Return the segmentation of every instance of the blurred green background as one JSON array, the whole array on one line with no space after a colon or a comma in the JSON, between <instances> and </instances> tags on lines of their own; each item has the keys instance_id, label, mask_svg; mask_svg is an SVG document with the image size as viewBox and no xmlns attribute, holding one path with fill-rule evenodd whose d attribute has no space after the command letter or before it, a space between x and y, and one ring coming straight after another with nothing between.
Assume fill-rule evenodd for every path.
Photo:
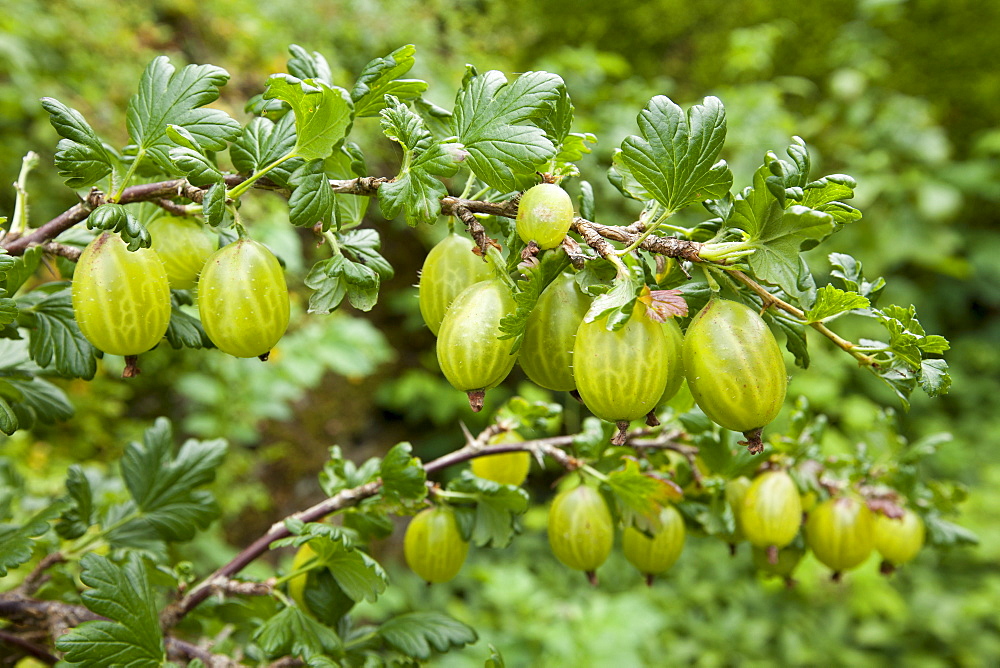
<instances>
[{"instance_id":1,"label":"blurred green background","mask_svg":"<svg viewBox=\"0 0 1000 668\"><path fill-rule=\"evenodd\" d=\"M836 586L813 560L803 564L795 590L757 578L744 551L732 560L719 542L691 539L677 568L648 590L616 555L602 570L599 590L555 563L544 542L544 510L528 515L525 535L504 551L477 551L455 583L427 589L399 564L397 543L381 545L396 584L370 615L426 605L451 612L480 631L481 642L440 660L439 666L482 665L489 641L501 648L510 665L855 665L994 665L1000 654L1000 461L1000 159L1000 4L967 0L881 0L802 3L799 8L761 0L654 0L622 6L595 0L541 2L524 0L195 1L21 0L0 12L0 215L11 215L20 156L32 149L43 158L29 182L33 224L40 224L75 202L50 163L57 138L37 100L50 95L83 112L101 135L125 144L124 109L148 60L164 52L177 64L211 62L233 75L219 104L240 119L244 99L262 90L267 75L284 69L289 43L325 54L341 84L349 86L366 62L406 43L418 46L414 75L430 82L427 98L448 109L466 63L510 73L544 68L564 76L576 106L577 130L599 135L597 148L581 167L598 192L597 217L605 223L627 223L637 211L615 194L604 176L611 150L635 130L635 116L652 95L665 93L684 106L716 94L728 108L729 139L724 152L742 188L767 150L783 151L793 133L803 137L813 150L814 174L842 172L856 177L862 218L810 259L823 276L827 251L849 252L864 264L866 275L887 277L886 303L915 304L925 328L950 338L954 391L937 401L917 395L910 412L896 415L903 435L912 440L945 431L953 436L930 461L923 475L958 480L970 490L959 522L980 534L980 547L925 554L889 581L878 576L874 560ZM398 221L386 225L374 205L368 219L384 231L384 253L397 269L373 312L304 317L304 292L296 292L293 328L267 366L195 351L155 350L137 382L123 383L111 359L95 381L66 384L79 412L72 422L0 440L0 456L12 460L35 495L58 492L67 464L80 461L99 469L158 415L169 415L184 435L228 437L236 446L219 476L226 513L196 560L206 570L282 516L317 500L316 474L334 442L357 460L379 453L399 440L411 440L426 459L460 444L459 418L475 429L504 397L518 390L545 399L516 373L476 417L436 372L432 337L420 321L412 285L423 256L412 249L432 244L444 226L413 231ZM830 418L829 451L877 440L895 398L816 338L811 369L794 371L789 396L802 395ZM262 193L246 203L244 215L296 272L316 253L308 239L286 224L279 203ZM354 130L373 175L393 174L398 155L371 121ZM531 492L544 500L552 475L539 475ZM866 325L839 320L849 337L866 336ZM580 418L568 408L568 427Z\"/></svg>"}]
</instances>

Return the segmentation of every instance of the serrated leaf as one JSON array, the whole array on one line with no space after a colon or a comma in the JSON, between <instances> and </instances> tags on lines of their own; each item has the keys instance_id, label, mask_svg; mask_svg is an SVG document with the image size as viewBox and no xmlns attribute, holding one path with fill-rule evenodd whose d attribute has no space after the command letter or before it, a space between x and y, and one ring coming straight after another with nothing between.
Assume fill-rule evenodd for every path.
<instances>
[{"instance_id":1,"label":"serrated leaf","mask_svg":"<svg viewBox=\"0 0 1000 668\"><path fill-rule=\"evenodd\" d=\"M309 53L301 46L294 44L289 46L289 51L292 57L288 61L288 72L299 79L313 79L332 86L333 80L330 67L325 57L318 52Z\"/></svg>"},{"instance_id":2,"label":"serrated leaf","mask_svg":"<svg viewBox=\"0 0 1000 668\"><path fill-rule=\"evenodd\" d=\"M304 280L304 284L313 291L309 299L308 313L327 314L337 309L346 295L347 291L346 281L338 274L331 274L330 269L333 262L333 258L316 263Z\"/></svg>"},{"instance_id":3,"label":"serrated leaf","mask_svg":"<svg viewBox=\"0 0 1000 668\"><path fill-rule=\"evenodd\" d=\"M413 67L416 48L412 45L404 45L384 57L377 58L369 62L362 71L351 93L355 106L356 117L376 116L387 105L385 96L390 95L400 100L411 100L419 97L428 87L426 82L414 79L398 79Z\"/></svg>"},{"instance_id":4,"label":"serrated leaf","mask_svg":"<svg viewBox=\"0 0 1000 668\"><path fill-rule=\"evenodd\" d=\"M876 319L880 321L890 334L889 346L893 353L914 369L920 369L923 353L939 354L948 350L950 346L946 339L936 335L928 336L916 317L914 305L907 308L895 305L891 305L881 310L873 310Z\"/></svg>"},{"instance_id":5,"label":"serrated leaf","mask_svg":"<svg viewBox=\"0 0 1000 668\"><path fill-rule=\"evenodd\" d=\"M223 181L223 175L209 158L197 150L183 146L171 148L168 153L170 160L187 179L192 184L196 186L205 186Z\"/></svg>"},{"instance_id":6,"label":"serrated leaf","mask_svg":"<svg viewBox=\"0 0 1000 668\"><path fill-rule=\"evenodd\" d=\"M607 483L619 508L619 512L626 526L630 526L640 519L647 523L655 523L663 506L676 499L675 492L668 481L644 474L635 459L627 458L624 469L609 472Z\"/></svg>"},{"instance_id":7,"label":"serrated leaf","mask_svg":"<svg viewBox=\"0 0 1000 668\"><path fill-rule=\"evenodd\" d=\"M910 403L909 398L917 384L915 367L900 359L894 359L891 363L882 365L874 370L875 374L893 390L902 403L904 410L909 410Z\"/></svg>"},{"instance_id":8,"label":"serrated leaf","mask_svg":"<svg viewBox=\"0 0 1000 668\"><path fill-rule=\"evenodd\" d=\"M449 483L448 489L475 497L476 502L474 523L471 530L470 541L479 546L491 545L500 548L505 547L509 544L517 530L517 518L528 510L529 498L526 491L516 486L502 484L475 476L469 471L463 471L461 475Z\"/></svg>"},{"instance_id":9,"label":"serrated leaf","mask_svg":"<svg viewBox=\"0 0 1000 668\"><path fill-rule=\"evenodd\" d=\"M67 472L66 487L70 498L71 504L62 514L56 528L57 533L65 539L70 540L78 538L84 534L92 523L94 507L93 493L88 479L79 465L74 464L70 466Z\"/></svg>"},{"instance_id":10,"label":"serrated leaf","mask_svg":"<svg viewBox=\"0 0 1000 668\"><path fill-rule=\"evenodd\" d=\"M324 465L319 477L320 484L323 490L328 496L332 496L342 490L360 486L373 481L378 478L381 461L378 457L369 458L360 466L355 465L351 460L344 458L339 446L332 446L330 450L330 457Z\"/></svg>"},{"instance_id":11,"label":"serrated leaf","mask_svg":"<svg viewBox=\"0 0 1000 668\"><path fill-rule=\"evenodd\" d=\"M32 277L40 264L44 251L43 246L33 246L26 249L21 256L15 257L0 254L0 260L6 260L0 267L0 290L5 290L7 295L15 295L28 279Z\"/></svg>"},{"instance_id":12,"label":"serrated leaf","mask_svg":"<svg viewBox=\"0 0 1000 668\"><path fill-rule=\"evenodd\" d=\"M252 119L244 129L243 133L230 147L230 156L236 169L242 174L250 175L270 165L294 150L296 142L295 116L286 114L276 122L260 117ZM282 186L288 186L291 174L303 164L301 157L287 161L269 170L266 177Z\"/></svg>"},{"instance_id":13,"label":"serrated leaf","mask_svg":"<svg viewBox=\"0 0 1000 668\"><path fill-rule=\"evenodd\" d=\"M112 171L115 161L112 155L81 114L77 111L52 98L46 97L41 99L42 106L49 115L50 122L59 135L64 138L58 142L55 161L60 177L64 178L68 187L78 189L93 185Z\"/></svg>"},{"instance_id":14,"label":"serrated leaf","mask_svg":"<svg viewBox=\"0 0 1000 668\"><path fill-rule=\"evenodd\" d=\"M190 540L197 529L204 528L218 515L219 509L214 497L209 492L196 489L213 481L218 466L228 449L223 439L207 441L187 440L174 457L169 420L159 417L151 428L145 431L142 443L132 442L127 445L121 463L123 479L134 501L139 514L120 528L120 535L138 535L170 541ZM116 534L114 530L109 540Z\"/></svg>"},{"instance_id":15,"label":"serrated leaf","mask_svg":"<svg viewBox=\"0 0 1000 668\"><path fill-rule=\"evenodd\" d=\"M308 660L327 654L339 655L342 650L342 642L333 629L322 624L297 607L288 607L266 620L253 634L253 639L270 658L285 657L299 657Z\"/></svg>"},{"instance_id":16,"label":"serrated leaf","mask_svg":"<svg viewBox=\"0 0 1000 668\"><path fill-rule=\"evenodd\" d=\"M393 218L404 210L407 222L411 227L423 222L432 222L440 213L440 199L448 194L442 182L434 176L452 176L458 169L458 165L450 154L445 151L426 128L422 118L393 96L387 96L381 123L384 134L402 147L404 153L400 172L392 182L384 184L378 190L379 203L386 218Z\"/></svg>"},{"instance_id":17,"label":"serrated leaf","mask_svg":"<svg viewBox=\"0 0 1000 668\"><path fill-rule=\"evenodd\" d=\"M74 316L69 287L44 296L36 291L25 296L31 297L30 306L24 306L20 309L29 315L29 354L35 363L44 368L53 365L57 374L67 377L92 378L96 371L96 351L80 331Z\"/></svg>"},{"instance_id":18,"label":"serrated leaf","mask_svg":"<svg viewBox=\"0 0 1000 668\"><path fill-rule=\"evenodd\" d=\"M943 519L935 513L924 517L928 537L931 544L937 546L978 545L980 541L977 535L971 531L961 526Z\"/></svg>"},{"instance_id":19,"label":"serrated leaf","mask_svg":"<svg viewBox=\"0 0 1000 668\"><path fill-rule=\"evenodd\" d=\"M578 209L582 218L592 221L596 219L596 204L593 187L589 181L580 180L580 195L578 200L579 204Z\"/></svg>"},{"instance_id":20,"label":"serrated leaf","mask_svg":"<svg viewBox=\"0 0 1000 668\"><path fill-rule=\"evenodd\" d=\"M268 79L265 97L282 99L290 105L295 115L297 139L294 151L295 155L306 160L322 160L331 154L335 147L349 133L353 120L353 104L347 91L338 87L331 87L319 81L311 80L301 80L288 74L275 74Z\"/></svg>"},{"instance_id":21,"label":"serrated leaf","mask_svg":"<svg viewBox=\"0 0 1000 668\"><path fill-rule=\"evenodd\" d=\"M422 467L420 459L412 455L412 447L407 441L397 444L386 454L381 463L379 474L383 482L382 496L392 503L398 503L423 499L427 495L426 482L426 473Z\"/></svg>"},{"instance_id":22,"label":"serrated leaf","mask_svg":"<svg viewBox=\"0 0 1000 668\"><path fill-rule=\"evenodd\" d=\"M295 187L288 201L289 209L289 220L293 225L310 228L317 224L321 224L323 232L329 229L334 207L334 195L325 172L323 160L311 160L302 164L291 176L288 183Z\"/></svg>"},{"instance_id":23,"label":"serrated leaf","mask_svg":"<svg viewBox=\"0 0 1000 668\"><path fill-rule=\"evenodd\" d=\"M127 110L127 124L129 135L141 154L147 155L168 173L172 169L168 153L174 144L166 134L167 125L175 125L185 129L195 139L203 150L218 151L226 148L228 142L239 136L241 129L238 123L222 110L201 108L219 98L219 88L229 80L229 74L221 68L211 65L188 65L178 72L166 56L159 56L148 65L142 76L138 93L130 99Z\"/></svg>"},{"instance_id":24,"label":"serrated leaf","mask_svg":"<svg viewBox=\"0 0 1000 668\"><path fill-rule=\"evenodd\" d=\"M56 641L56 648L65 654L66 661L80 666L121 666L129 668L152 668L162 666L165 659L164 645L157 612L155 594L150 583L147 566L136 553L129 554L125 563L118 566L105 557L90 552L81 559L82 570L81 580L90 588L82 593L84 603L90 610L111 620L90 621L79 625Z\"/></svg>"},{"instance_id":25,"label":"serrated leaf","mask_svg":"<svg viewBox=\"0 0 1000 668\"><path fill-rule=\"evenodd\" d=\"M692 203L723 196L732 187L732 174L726 162L717 160L726 138L726 118L722 103L716 97L706 97L701 105L695 105L686 113L666 96L654 96L637 118L642 137L633 135L626 138L622 145L620 159L636 182L669 211L677 211Z\"/></svg>"},{"instance_id":26,"label":"serrated leaf","mask_svg":"<svg viewBox=\"0 0 1000 668\"><path fill-rule=\"evenodd\" d=\"M846 292L830 285L818 289L816 303L804 314L808 323L828 321L852 310L868 308L870 304L868 299L854 292Z\"/></svg>"},{"instance_id":27,"label":"serrated leaf","mask_svg":"<svg viewBox=\"0 0 1000 668\"><path fill-rule=\"evenodd\" d=\"M9 435L13 434L19 427L19 420L10 403L2 397L0 397L0 432Z\"/></svg>"},{"instance_id":28,"label":"serrated leaf","mask_svg":"<svg viewBox=\"0 0 1000 668\"><path fill-rule=\"evenodd\" d=\"M305 280L305 285L315 291L310 297L309 313L328 313L336 309L346 295L354 307L364 311L370 310L377 301L380 280L379 273L364 264L353 262L343 255L337 255L329 259L319 262L314 266Z\"/></svg>"},{"instance_id":29,"label":"serrated leaf","mask_svg":"<svg viewBox=\"0 0 1000 668\"><path fill-rule=\"evenodd\" d=\"M170 345L176 350L184 347L197 349L214 347L198 318L181 309L176 300L172 298L172 308L170 318L165 336Z\"/></svg>"},{"instance_id":30,"label":"serrated leaf","mask_svg":"<svg viewBox=\"0 0 1000 668\"><path fill-rule=\"evenodd\" d=\"M49 530L49 522L58 517L64 507L62 502L57 502L37 513L21 527L0 529L0 578L8 576L8 569L15 568L31 559L33 543L32 539L43 535Z\"/></svg>"},{"instance_id":31,"label":"serrated leaf","mask_svg":"<svg viewBox=\"0 0 1000 668\"><path fill-rule=\"evenodd\" d=\"M757 251L748 258L749 265L757 278L780 287L786 294L803 297L802 282L811 276L800 255L804 242L825 238L833 229L832 219L829 215L798 205L794 205L784 210L778 210L778 214L767 221L756 237L751 237L749 245Z\"/></svg>"},{"instance_id":32,"label":"serrated leaf","mask_svg":"<svg viewBox=\"0 0 1000 668\"><path fill-rule=\"evenodd\" d=\"M29 411L33 421L38 420L49 423L66 420L72 417L74 413L74 409L62 389L38 377L26 379L8 377L4 379L5 383L18 392L21 398L14 404L22 410Z\"/></svg>"},{"instance_id":33,"label":"serrated leaf","mask_svg":"<svg viewBox=\"0 0 1000 668\"><path fill-rule=\"evenodd\" d=\"M935 397L948 393L952 383L950 375L948 372L948 364L944 360L936 359L922 360L920 367L920 372L918 380L921 387L928 396Z\"/></svg>"},{"instance_id":34,"label":"serrated leaf","mask_svg":"<svg viewBox=\"0 0 1000 668\"><path fill-rule=\"evenodd\" d=\"M379 252L381 245L381 239L377 230L371 229L356 229L336 236L343 252L356 262L364 265L374 270L379 276L382 281L391 280L394 275L394 270L387 260Z\"/></svg>"},{"instance_id":35,"label":"serrated leaf","mask_svg":"<svg viewBox=\"0 0 1000 668\"><path fill-rule=\"evenodd\" d=\"M806 333L806 326L785 312L774 309L768 309L764 314L764 318L769 324L777 328L785 334L786 349L794 355L796 365L804 369L808 368L810 363Z\"/></svg>"},{"instance_id":36,"label":"serrated leaf","mask_svg":"<svg viewBox=\"0 0 1000 668\"><path fill-rule=\"evenodd\" d=\"M414 612L395 616L378 627L378 634L390 646L408 657L421 660L427 660L432 656L432 651L445 652L454 647L461 647L474 642L478 639L476 632L470 627L446 615L436 612Z\"/></svg>"},{"instance_id":37,"label":"serrated leaf","mask_svg":"<svg viewBox=\"0 0 1000 668\"><path fill-rule=\"evenodd\" d=\"M223 223L226 215L226 207L227 189L225 183L215 183L205 192L202 203L203 211L206 221L210 226L217 227Z\"/></svg>"},{"instance_id":38,"label":"serrated leaf","mask_svg":"<svg viewBox=\"0 0 1000 668\"><path fill-rule=\"evenodd\" d=\"M88 229L94 229L105 230L119 233L127 245L128 251L135 251L141 248L149 248L151 244L151 237L146 227L133 215L132 211L124 206L114 203L107 203L96 208L87 218Z\"/></svg>"},{"instance_id":39,"label":"serrated leaf","mask_svg":"<svg viewBox=\"0 0 1000 668\"><path fill-rule=\"evenodd\" d=\"M295 517L288 517L284 523L293 536L273 541L270 545L270 550L282 547L299 547L304 544L312 542L316 545L314 552L321 553L331 553L334 548L330 547L331 542L343 548L352 548L355 542L351 533L342 527L318 522L305 522Z\"/></svg>"},{"instance_id":40,"label":"serrated leaf","mask_svg":"<svg viewBox=\"0 0 1000 668\"><path fill-rule=\"evenodd\" d=\"M363 155L358 146L350 142L346 142L339 151L335 151L324 162L324 169L330 179L350 179L368 175ZM361 225L372 197L335 193L334 223L337 230L348 230Z\"/></svg>"},{"instance_id":41,"label":"serrated leaf","mask_svg":"<svg viewBox=\"0 0 1000 668\"><path fill-rule=\"evenodd\" d=\"M388 580L386 573L379 563L367 554L356 549L349 549L339 546L331 553L321 555L324 563L333 575L341 589L352 599L356 601L366 600L373 603L386 588Z\"/></svg>"},{"instance_id":42,"label":"serrated leaf","mask_svg":"<svg viewBox=\"0 0 1000 668\"><path fill-rule=\"evenodd\" d=\"M0 288L0 331L4 326L16 321L19 314L19 310L16 303L13 299L2 296L6 293Z\"/></svg>"},{"instance_id":43,"label":"serrated leaf","mask_svg":"<svg viewBox=\"0 0 1000 668\"><path fill-rule=\"evenodd\" d=\"M846 290L855 292L869 299L873 305L876 301L887 283L881 276L870 282L865 279L862 273L862 264L849 255L840 253L831 253L828 258L833 268L831 276L840 280Z\"/></svg>"},{"instance_id":44,"label":"serrated leaf","mask_svg":"<svg viewBox=\"0 0 1000 668\"><path fill-rule=\"evenodd\" d=\"M453 113L421 97L413 99L413 107L421 116L434 137L441 140L452 136L452 123Z\"/></svg>"},{"instance_id":45,"label":"serrated leaf","mask_svg":"<svg viewBox=\"0 0 1000 668\"><path fill-rule=\"evenodd\" d=\"M631 273L614 279L611 290L596 297L586 315L584 321L589 323L604 317L608 319L607 325L609 330L616 330L622 328L632 313L635 301L643 285Z\"/></svg>"},{"instance_id":46,"label":"serrated leaf","mask_svg":"<svg viewBox=\"0 0 1000 668\"><path fill-rule=\"evenodd\" d=\"M547 72L526 72L510 84L502 73L493 70L479 75L470 66L457 97L452 124L453 131L469 154L467 160L471 169L484 183L501 192L520 190L537 182L536 169L555 155L555 146L537 124L539 119L549 114L564 87L562 78Z\"/></svg>"}]
</instances>

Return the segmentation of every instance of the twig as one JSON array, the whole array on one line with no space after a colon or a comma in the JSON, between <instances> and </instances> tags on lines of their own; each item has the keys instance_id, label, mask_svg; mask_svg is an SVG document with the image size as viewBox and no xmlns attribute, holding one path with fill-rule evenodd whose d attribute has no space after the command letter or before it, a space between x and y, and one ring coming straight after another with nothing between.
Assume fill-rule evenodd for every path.
<instances>
[{"instance_id":1,"label":"twig","mask_svg":"<svg viewBox=\"0 0 1000 668\"><path fill-rule=\"evenodd\" d=\"M43 244L44 251L51 254L61 256L75 262L77 261L82 253L82 249L77 247L50 241Z\"/></svg>"},{"instance_id":2,"label":"twig","mask_svg":"<svg viewBox=\"0 0 1000 668\"><path fill-rule=\"evenodd\" d=\"M25 578L16 590L21 595L28 597L32 596L38 589L48 578L46 571L53 566L66 561L61 552L54 552L43 557L39 562Z\"/></svg>"}]
</instances>

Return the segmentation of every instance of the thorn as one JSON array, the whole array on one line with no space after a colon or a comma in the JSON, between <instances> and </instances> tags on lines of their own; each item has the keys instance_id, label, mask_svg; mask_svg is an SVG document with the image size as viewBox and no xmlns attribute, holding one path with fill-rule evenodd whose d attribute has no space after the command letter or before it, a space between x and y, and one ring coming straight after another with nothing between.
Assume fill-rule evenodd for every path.
<instances>
[{"instance_id":1,"label":"thorn","mask_svg":"<svg viewBox=\"0 0 1000 668\"><path fill-rule=\"evenodd\" d=\"M466 439L466 443L471 446L475 443L475 439L468 428L464 422L460 421L460 426L463 433Z\"/></svg>"}]
</instances>

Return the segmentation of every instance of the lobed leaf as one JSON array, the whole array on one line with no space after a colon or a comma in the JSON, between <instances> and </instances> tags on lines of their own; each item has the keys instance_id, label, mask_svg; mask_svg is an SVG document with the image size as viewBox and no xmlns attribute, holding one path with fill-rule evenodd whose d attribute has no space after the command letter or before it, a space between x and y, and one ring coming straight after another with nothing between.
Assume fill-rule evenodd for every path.
<instances>
[{"instance_id":1,"label":"lobed leaf","mask_svg":"<svg viewBox=\"0 0 1000 668\"><path fill-rule=\"evenodd\" d=\"M386 454L381 463L379 474L383 482L382 496L392 503L401 503L405 501L417 501L422 499L427 495L426 480L426 473L421 464L420 459L412 455L412 447L407 441L397 444Z\"/></svg>"},{"instance_id":2,"label":"lobed leaf","mask_svg":"<svg viewBox=\"0 0 1000 668\"><path fill-rule=\"evenodd\" d=\"M476 632L470 627L442 613L436 612L413 612L395 616L382 624L376 633L390 646L408 657L424 661L430 659L432 651L445 652L454 647L460 647L475 642L478 638Z\"/></svg>"},{"instance_id":3,"label":"lobed leaf","mask_svg":"<svg viewBox=\"0 0 1000 668\"><path fill-rule=\"evenodd\" d=\"M805 314L806 323L825 322L856 309L867 309L870 305L869 299L854 292L846 292L828 284L818 290L816 302Z\"/></svg>"},{"instance_id":4,"label":"lobed leaf","mask_svg":"<svg viewBox=\"0 0 1000 668\"><path fill-rule=\"evenodd\" d=\"M342 642L333 629L322 624L296 606L289 606L265 621L253 634L253 639L270 658L285 657L299 657L308 661L328 654L339 655L342 651Z\"/></svg>"},{"instance_id":5,"label":"lobed leaf","mask_svg":"<svg viewBox=\"0 0 1000 668\"><path fill-rule=\"evenodd\" d=\"M537 264L521 268L522 276L516 283L516 291L513 296L516 306L513 312L503 317L499 324L500 340L514 339L510 354L516 353L520 348L527 322L543 291L562 271L569 263L569 257L562 251L551 253L545 253Z\"/></svg>"},{"instance_id":6,"label":"lobed leaf","mask_svg":"<svg viewBox=\"0 0 1000 668\"><path fill-rule=\"evenodd\" d=\"M378 115L385 107L391 104L387 100L387 96L406 101L418 98L427 89L428 84L422 80L398 78L411 69L415 61L414 54L416 50L414 45L404 45L384 57L374 59L367 64L359 76L351 93L357 117L370 117Z\"/></svg>"},{"instance_id":7,"label":"lobed leaf","mask_svg":"<svg viewBox=\"0 0 1000 668\"><path fill-rule=\"evenodd\" d=\"M294 188L288 201L289 209L289 220L294 226L311 228L319 223L323 231L329 230L334 208L334 196L324 169L324 160L309 160L301 165L290 177L289 184Z\"/></svg>"},{"instance_id":8,"label":"lobed leaf","mask_svg":"<svg viewBox=\"0 0 1000 668\"><path fill-rule=\"evenodd\" d=\"M50 97L43 97L41 101L42 106L49 115L50 124L63 139L58 142L55 161L60 177L64 178L67 186L74 189L84 188L93 185L110 173L116 164L116 160L82 115L77 111Z\"/></svg>"},{"instance_id":9,"label":"lobed leaf","mask_svg":"<svg viewBox=\"0 0 1000 668\"><path fill-rule=\"evenodd\" d=\"M354 115L353 104L346 90L338 87L331 87L321 81L311 80L302 80L287 74L275 74L268 79L265 97L281 99L290 105L295 116L297 137L294 154L306 160L322 160L331 154L336 146L350 131Z\"/></svg>"},{"instance_id":10,"label":"lobed leaf","mask_svg":"<svg viewBox=\"0 0 1000 668\"><path fill-rule=\"evenodd\" d=\"M250 175L270 165L294 150L297 139L295 128L295 116L287 114L276 122L260 117L252 119L245 127L242 134L230 147L230 156L235 167L241 174ZM269 179L283 186L289 186L291 175L302 163L302 159L291 159L269 170L267 175Z\"/></svg>"},{"instance_id":11,"label":"lobed leaf","mask_svg":"<svg viewBox=\"0 0 1000 668\"><path fill-rule=\"evenodd\" d=\"M21 310L28 313L27 324L29 331L29 354L35 363L44 368L53 365L57 374L66 377L92 378L96 372L96 351L80 331L75 319L69 286L49 294L36 290L19 300Z\"/></svg>"},{"instance_id":12,"label":"lobed leaf","mask_svg":"<svg viewBox=\"0 0 1000 668\"><path fill-rule=\"evenodd\" d=\"M0 528L0 578L8 576L8 569L16 568L32 558L34 539L43 535L49 530L49 522L59 516L63 508L62 502L57 502L38 512L22 526L13 528Z\"/></svg>"},{"instance_id":13,"label":"lobed leaf","mask_svg":"<svg viewBox=\"0 0 1000 668\"><path fill-rule=\"evenodd\" d=\"M473 523L471 528L470 539L475 545L483 546L506 547L518 530L517 518L528 510L529 498L527 492L519 487L511 485L506 485L477 477L467 470L448 484L448 489L454 491L473 496L476 503Z\"/></svg>"}]
</instances>

